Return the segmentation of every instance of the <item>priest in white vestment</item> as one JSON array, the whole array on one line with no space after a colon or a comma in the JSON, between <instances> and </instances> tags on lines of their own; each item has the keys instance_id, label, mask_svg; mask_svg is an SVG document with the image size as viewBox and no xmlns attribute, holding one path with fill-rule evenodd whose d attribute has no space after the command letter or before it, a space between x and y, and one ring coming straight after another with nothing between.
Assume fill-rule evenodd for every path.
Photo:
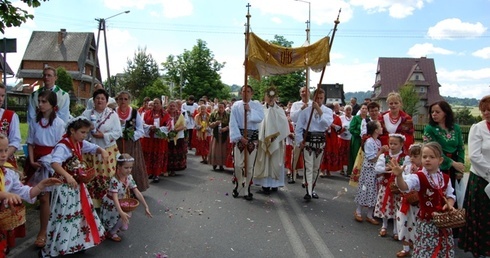
<instances>
[{"instance_id":1,"label":"priest in white vestment","mask_svg":"<svg viewBox=\"0 0 490 258\"><path fill-rule=\"evenodd\" d=\"M254 172L254 184L262 186L264 193L268 193L272 190L275 191L279 187L284 187L284 163L285 141L286 137L290 134L288 121L283 108L279 107L276 102L277 98L277 92L275 88L271 88L266 91L264 109L264 120L261 122L259 132L259 143Z\"/></svg>"}]
</instances>

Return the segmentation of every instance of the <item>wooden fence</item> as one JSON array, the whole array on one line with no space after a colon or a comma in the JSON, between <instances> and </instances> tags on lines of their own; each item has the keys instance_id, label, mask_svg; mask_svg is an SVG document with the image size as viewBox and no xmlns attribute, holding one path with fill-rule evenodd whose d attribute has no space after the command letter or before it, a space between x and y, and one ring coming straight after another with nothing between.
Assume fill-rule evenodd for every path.
<instances>
[{"instance_id":1,"label":"wooden fence","mask_svg":"<svg viewBox=\"0 0 490 258\"><path fill-rule=\"evenodd\" d=\"M417 142L423 142L423 132L426 125L427 124L418 124L414 125L415 130L414 135L416 143ZM468 136L471 125L460 125L464 142L466 145L468 142Z\"/></svg>"}]
</instances>

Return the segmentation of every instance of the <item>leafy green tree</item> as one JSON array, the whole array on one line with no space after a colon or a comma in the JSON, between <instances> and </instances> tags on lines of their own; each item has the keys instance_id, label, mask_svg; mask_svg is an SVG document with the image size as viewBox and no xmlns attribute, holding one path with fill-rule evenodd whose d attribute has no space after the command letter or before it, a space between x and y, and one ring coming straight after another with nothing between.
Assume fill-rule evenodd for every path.
<instances>
[{"instance_id":1,"label":"leafy green tree","mask_svg":"<svg viewBox=\"0 0 490 258\"><path fill-rule=\"evenodd\" d=\"M266 76L260 79L262 80L258 81L253 78L249 79L249 85L251 85L254 90L254 95L255 99L262 100L264 95L264 91L271 86L275 86L278 91L279 101L284 104L287 104L288 101L296 101L300 99L299 93L299 88L305 85L306 77L305 71L299 71L284 75ZM286 40L283 36L275 35L273 40L269 41L270 43L286 47L292 47L294 42Z\"/></svg>"},{"instance_id":2,"label":"leafy green tree","mask_svg":"<svg viewBox=\"0 0 490 258\"><path fill-rule=\"evenodd\" d=\"M3 35L6 27L19 27L29 19L33 19L34 15L30 14L25 10L18 7L12 5L11 1L7 0L0 0L0 31ZM20 0L25 3L30 7L36 8L42 4L40 0ZM44 2L49 0L41 0Z\"/></svg>"},{"instance_id":3,"label":"leafy green tree","mask_svg":"<svg viewBox=\"0 0 490 258\"><path fill-rule=\"evenodd\" d=\"M125 75L123 77L120 81L119 85L124 89L126 89L133 95L135 99L141 99L145 97L142 93L143 89L147 87L152 86L154 82L160 78L159 69L157 62L153 59L152 55L146 52L146 48L139 48L135 52L132 60L128 59L127 62L127 66L124 70Z\"/></svg>"},{"instance_id":4,"label":"leafy green tree","mask_svg":"<svg viewBox=\"0 0 490 258\"><path fill-rule=\"evenodd\" d=\"M403 105L403 110L412 117L418 114L418 110L420 106L420 98L418 94L415 90L415 88L413 84L404 84L399 90L400 95L402 99Z\"/></svg>"},{"instance_id":5,"label":"leafy green tree","mask_svg":"<svg viewBox=\"0 0 490 258\"><path fill-rule=\"evenodd\" d=\"M464 106L463 108L460 108L454 111L455 119L458 124L463 125L471 125L477 122L478 121L477 118L476 118L471 115L471 111L468 107Z\"/></svg>"},{"instance_id":6,"label":"leafy green tree","mask_svg":"<svg viewBox=\"0 0 490 258\"><path fill-rule=\"evenodd\" d=\"M184 99L189 95L193 95L198 98L205 95L211 99L216 97L220 99L229 98L229 90L224 89L226 85L222 83L219 71L224 67L225 63L221 63L214 59L214 55L208 47L205 41L198 39L196 44L190 51L185 49L181 55L175 56L171 55L167 57L166 61L162 63L165 80L174 84L174 96Z\"/></svg>"},{"instance_id":7,"label":"leafy green tree","mask_svg":"<svg viewBox=\"0 0 490 258\"><path fill-rule=\"evenodd\" d=\"M66 70L64 67L59 67L56 69L57 73L57 79L55 83L58 86L62 89L67 92L72 92L73 90L73 80L71 76Z\"/></svg>"},{"instance_id":8,"label":"leafy green tree","mask_svg":"<svg viewBox=\"0 0 490 258\"><path fill-rule=\"evenodd\" d=\"M158 79L153 82L153 84L144 88L141 93L141 96L145 97L149 97L152 99L157 98L161 98L162 95L167 97L170 96L170 91L168 86L164 84L163 80L162 79Z\"/></svg>"}]
</instances>

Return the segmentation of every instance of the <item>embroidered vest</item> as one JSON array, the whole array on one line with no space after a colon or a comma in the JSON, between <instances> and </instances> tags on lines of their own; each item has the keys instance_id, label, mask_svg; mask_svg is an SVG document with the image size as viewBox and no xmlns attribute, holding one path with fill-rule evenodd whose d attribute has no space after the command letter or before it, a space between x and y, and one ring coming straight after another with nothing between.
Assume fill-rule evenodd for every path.
<instances>
[{"instance_id":1,"label":"embroidered vest","mask_svg":"<svg viewBox=\"0 0 490 258\"><path fill-rule=\"evenodd\" d=\"M444 183L442 189L436 189L431 186L426 176L423 172L420 171L415 174L418 176L420 183L420 189L418 193L419 197L419 205L420 209L418 213L419 219L426 220L432 220L432 213L436 211L441 211L445 203L443 197L445 194L448 184L449 180L449 176L445 174L442 174Z\"/></svg>"}]
</instances>

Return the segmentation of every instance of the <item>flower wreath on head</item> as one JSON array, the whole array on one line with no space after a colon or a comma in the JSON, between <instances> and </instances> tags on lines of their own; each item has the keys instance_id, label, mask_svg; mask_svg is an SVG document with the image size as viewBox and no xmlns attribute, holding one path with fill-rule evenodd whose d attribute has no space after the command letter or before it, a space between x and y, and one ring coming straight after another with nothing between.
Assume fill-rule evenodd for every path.
<instances>
[{"instance_id":1,"label":"flower wreath on head","mask_svg":"<svg viewBox=\"0 0 490 258\"><path fill-rule=\"evenodd\" d=\"M117 161L120 162L133 162L135 161L133 157L129 158L125 159L127 158L124 158L122 154L118 154L116 158Z\"/></svg>"},{"instance_id":2,"label":"flower wreath on head","mask_svg":"<svg viewBox=\"0 0 490 258\"><path fill-rule=\"evenodd\" d=\"M415 144L411 144L408 149L411 150L413 148L419 147L420 149L422 146L422 144L418 143L413 143Z\"/></svg>"},{"instance_id":3,"label":"flower wreath on head","mask_svg":"<svg viewBox=\"0 0 490 258\"><path fill-rule=\"evenodd\" d=\"M75 122L81 120L85 120L89 122L91 121L87 118L83 116L77 116L79 117L74 117L69 119L65 126L66 129Z\"/></svg>"},{"instance_id":4,"label":"flower wreath on head","mask_svg":"<svg viewBox=\"0 0 490 258\"><path fill-rule=\"evenodd\" d=\"M398 133L393 133L388 135L390 136L388 137L394 137L399 138L403 140L404 143L406 139L407 138L403 135Z\"/></svg>"}]
</instances>

